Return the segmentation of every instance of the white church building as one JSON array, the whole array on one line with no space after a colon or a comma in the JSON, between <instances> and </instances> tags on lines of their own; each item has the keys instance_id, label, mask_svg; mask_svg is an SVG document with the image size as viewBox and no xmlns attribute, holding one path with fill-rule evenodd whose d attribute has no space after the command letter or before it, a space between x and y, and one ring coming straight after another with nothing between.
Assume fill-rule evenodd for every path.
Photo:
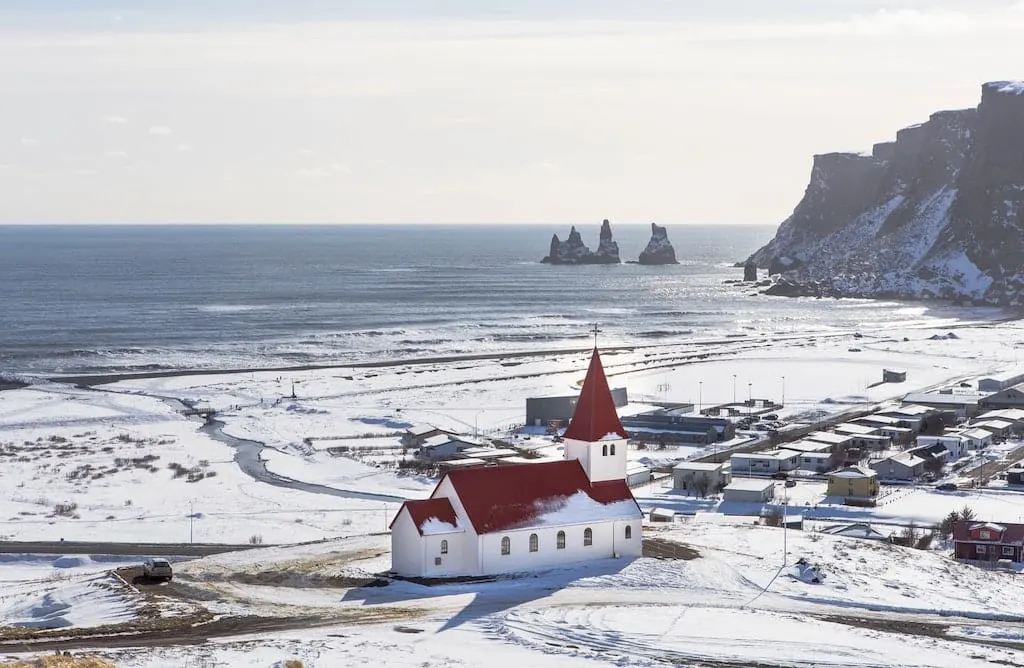
<instances>
[{"instance_id":1,"label":"white church building","mask_svg":"<svg viewBox=\"0 0 1024 668\"><path fill-rule=\"evenodd\" d=\"M642 513L626 482L628 435L619 420L598 352L595 347L574 414L564 434L565 460L523 464L473 467L446 472L428 499L405 502L392 522L392 571L407 577L441 577L485 575L522 571L564 564L616 557L633 558L642 555Z\"/></svg>"}]
</instances>

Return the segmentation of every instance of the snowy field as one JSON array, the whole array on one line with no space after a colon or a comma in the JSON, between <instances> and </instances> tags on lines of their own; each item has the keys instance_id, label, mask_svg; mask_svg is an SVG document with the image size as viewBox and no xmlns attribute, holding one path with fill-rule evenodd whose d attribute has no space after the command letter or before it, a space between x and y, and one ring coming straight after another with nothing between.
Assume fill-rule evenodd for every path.
<instances>
[{"instance_id":1,"label":"snowy field","mask_svg":"<svg viewBox=\"0 0 1024 668\"><path fill-rule=\"evenodd\" d=\"M505 665L655 666L717 662L787 666L899 666L1020 665L1020 653L1015 648L989 645L985 641L1020 642L1024 595L1016 575L955 564L944 554L806 532L787 531L788 567L782 566L783 530L754 525L691 522L671 529L647 531L645 537L694 548L698 554L690 560L607 560L508 580L434 586L395 582L385 587L311 586L312 578L365 578L387 562L387 536L366 536L310 545L220 555L178 565L178 577L190 587L211 588L219 595L210 605L220 614L296 615L353 612L369 619L394 613L387 623L357 623L335 628L295 630L221 640L197 647L104 650L100 653L126 668L200 665L272 667L290 657L321 668L365 661L368 651L376 664L399 667ZM821 584L808 583L792 565L801 557L818 565L826 577ZM302 571L310 581L273 582L259 575ZM90 575L69 583L54 598L68 598Z\"/></svg>"},{"instance_id":2,"label":"snowy field","mask_svg":"<svg viewBox=\"0 0 1024 668\"><path fill-rule=\"evenodd\" d=\"M807 532L787 531L787 568L782 568L782 532L738 519L739 524L686 521L646 534L692 546L701 556L687 561L609 561L506 581L426 587L398 581L385 587L352 588L389 567L387 525L402 498L425 498L435 481L373 464L402 458L399 436L408 425L430 424L465 434L502 437L523 422L526 397L577 392L590 355L580 354L308 371L134 379L86 391L48 382L0 393L0 537L4 540L65 540L292 544L330 539L324 542L221 555L176 564L176 581L212 594L199 603L216 615L355 615L349 623L232 637L197 646L102 650L120 666L272 666L291 657L320 668L373 661L388 666L569 665L659 666L674 663L865 666L1024 665L1017 649L983 643L1014 642L1024 605L1019 576L956 564L941 551L917 551ZM780 416L797 421L895 399L917 389L970 380L1014 365L1022 327L1012 323L939 330L866 326L859 332L799 332L605 352L603 357L612 387L626 387L633 402L690 401L706 406L754 397L786 400ZM36 554L0 558L0 626L37 625L83 629L136 616L140 602L105 574L120 562L100 555L66 562ZM1024 496L1002 489L954 493L894 486L875 509L855 509L826 503L823 482L805 481L776 493L814 525L826 518L928 524L967 504L986 520L1017 521L1024 513ZM256 441L250 454L277 482L255 478L238 445L174 411L174 398L216 408L226 435ZM729 509L673 494L656 484L637 491L641 504L685 511ZM887 632L857 625L861 616L950 626L949 633ZM630 458L665 461L697 455L696 447L630 452ZM809 584L790 566L799 556L820 565L827 576L823 584ZM907 383L874 385L888 367L907 369ZM526 441L543 454L558 454L541 437ZM347 446L353 458L327 451Z\"/></svg>"}]
</instances>

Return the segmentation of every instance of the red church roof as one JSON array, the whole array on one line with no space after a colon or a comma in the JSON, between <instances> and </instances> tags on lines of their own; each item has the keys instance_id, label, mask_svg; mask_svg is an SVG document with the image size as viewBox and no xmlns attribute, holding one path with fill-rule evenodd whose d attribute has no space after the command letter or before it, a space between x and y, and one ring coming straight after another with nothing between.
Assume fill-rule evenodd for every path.
<instances>
[{"instance_id":1,"label":"red church roof","mask_svg":"<svg viewBox=\"0 0 1024 668\"><path fill-rule=\"evenodd\" d=\"M620 422L597 349L594 348L587 374L573 415L563 437L585 442L596 442L604 439L608 434L613 433L622 438L628 438L628 434Z\"/></svg>"},{"instance_id":2,"label":"red church roof","mask_svg":"<svg viewBox=\"0 0 1024 668\"><path fill-rule=\"evenodd\" d=\"M433 498L424 500L406 501L402 507L407 510L418 531L423 536L423 526L432 519L437 519L454 527L457 526L457 517L454 509L447 498ZM401 508L390 525L393 526L401 513Z\"/></svg>"},{"instance_id":3,"label":"red church roof","mask_svg":"<svg viewBox=\"0 0 1024 668\"><path fill-rule=\"evenodd\" d=\"M454 488L476 532L482 534L525 526L545 513L559 508L569 498L582 491L594 502L603 506L622 501L631 501L637 518L641 512L625 480L591 483L577 459L541 463L474 467L449 471L439 485L447 478ZM590 515L585 520L609 519L623 517L622 509L609 508L607 518Z\"/></svg>"}]
</instances>

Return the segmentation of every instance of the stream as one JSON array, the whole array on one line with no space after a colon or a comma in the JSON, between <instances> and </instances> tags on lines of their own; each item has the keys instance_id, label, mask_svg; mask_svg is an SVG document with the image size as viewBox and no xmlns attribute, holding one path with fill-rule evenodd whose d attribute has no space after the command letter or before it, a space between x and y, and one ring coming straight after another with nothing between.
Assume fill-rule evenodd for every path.
<instances>
[{"instance_id":1,"label":"stream","mask_svg":"<svg viewBox=\"0 0 1024 668\"><path fill-rule=\"evenodd\" d=\"M339 489L322 485L303 482L273 473L267 470L265 462L259 456L265 445L261 442L232 436L223 431L224 424L221 420L211 419L198 430L235 450L234 460L243 472L259 482L280 487L312 493L329 495L338 497L392 503L403 503L405 499L397 496Z\"/></svg>"}]
</instances>

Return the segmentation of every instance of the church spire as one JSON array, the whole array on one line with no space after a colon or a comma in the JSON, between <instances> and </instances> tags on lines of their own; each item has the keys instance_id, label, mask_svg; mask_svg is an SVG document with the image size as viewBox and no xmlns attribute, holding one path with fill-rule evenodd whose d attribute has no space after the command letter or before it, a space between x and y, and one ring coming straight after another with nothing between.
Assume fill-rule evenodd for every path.
<instances>
[{"instance_id":1,"label":"church spire","mask_svg":"<svg viewBox=\"0 0 1024 668\"><path fill-rule=\"evenodd\" d=\"M603 440L610 434L616 434L615 438L628 438L628 434L621 424L601 361L598 350L595 346L576 407L569 425L564 434L564 438L591 443Z\"/></svg>"}]
</instances>

